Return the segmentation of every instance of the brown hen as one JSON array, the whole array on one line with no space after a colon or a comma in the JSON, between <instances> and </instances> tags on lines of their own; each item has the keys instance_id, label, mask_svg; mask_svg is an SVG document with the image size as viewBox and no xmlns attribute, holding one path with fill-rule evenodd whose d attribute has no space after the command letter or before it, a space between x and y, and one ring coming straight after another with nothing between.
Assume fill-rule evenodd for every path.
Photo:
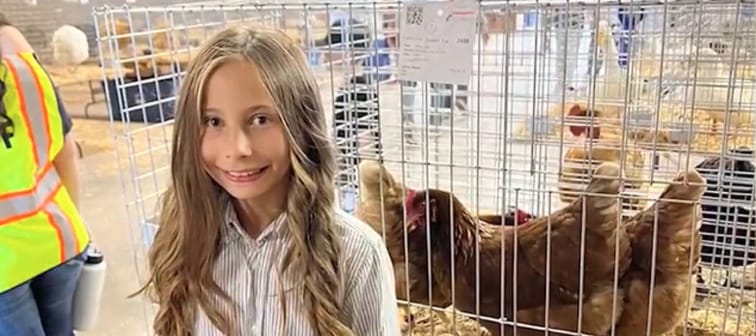
<instances>
[{"instance_id":1,"label":"brown hen","mask_svg":"<svg viewBox=\"0 0 756 336\"><path fill-rule=\"evenodd\" d=\"M363 160L359 166L360 180L360 201L355 215L368 224L381 235L385 234L386 245L394 266L396 293L398 299L421 304L432 304L433 306L446 307L450 305L451 301L448 294L438 292L439 287L428 279L427 262L420 261L412 264L405 264L404 241L404 204L406 189L402 183L396 181L383 165L376 161L370 160ZM411 321L411 315L406 305L400 305L401 313ZM429 293L429 287L433 287L433 293Z\"/></svg>"},{"instance_id":2,"label":"brown hen","mask_svg":"<svg viewBox=\"0 0 756 336\"><path fill-rule=\"evenodd\" d=\"M655 336L665 334L673 330L684 318L690 303L694 300L696 284L695 272L700 255L701 239L697 224L700 214L698 202L705 191L705 181L696 171L678 173L674 180L661 195L655 205L639 213L627 221L626 226L632 241L632 262L629 270L623 279L625 294L624 311L616 326L616 336L644 335ZM649 300L651 304L651 320L648 324ZM653 290L649 291L653 274ZM654 234L654 226L658 227L655 238ZM652 255L655 247L656 255Z\"/></svg>"},{"instance_id":3,"label":"brown hen","mask_svg":"<svg viewBox=\"0 0 756 336\"><path fill-rule=\"evenodd\" d=\"M575 104L568 113L573 119L572 124L569 128L571 133L578 137L576 142L568 147L564 155L559 180L560 200L567 203L572 202L588 182L590 172L603 162L612 162L616 163L625 162L624 171L628 178L625 183L625 192L637 190L642 187L643 173L645 163L643 152L635 147L635 140L645 139L646 135L628 129L626 134L622 134L622 127L619 119L603 118L604 112L596 110L591 110ZM642 210L641 200L636 197L626 197L623 204L625 209ZM622 140L626 135L634 141L624 145Z\"/></svg>"},{"instance_id":4,"label":"brown hen","mask_svg":"<svg viewBox=\"0 0 756 336\"><path fill-rule=\"evenodd\" d=\"M564 325L574 324L576 308L583 301L583 332L604 331L614 323L607 315L616 316L620 314L607 314L614 300L613 281L616 271L620 277L630 263L630 244L625 231L617 229L618 216L619 167L611 162L598 167L584 197L580 197L568 206L545 217L536 218L516 227L495 226L475 219L455 196L445 191L432 189L421 191L406 201L410 218L408 226L409 264L424 263L430 249L433 275L443 287L442 292L451 294L454 282L454 307L464 312L491 317L503 316L512 319L516 309L519 317L532 320L543 319L543 307L546 303L546 293L549 289L550 319ZM496 322L480 321L494 335L511 334L511 327L501 328ZM601 324L587 321L589 312L599 316ZM560 307L568 307L562 318L556 313ZM585 242L584 258L581 263L581 241ZM585 270L582 278L583 290L579 289L581 269ZM516 332L522 336L526 330L521 327ZM450 278L452 266L455 271L455 279ZM425 242L430 233L430 248ZM551 269L547 275L547 259ZM479 259L474 255L479 250Z\"/></svg>"}]
</instances>

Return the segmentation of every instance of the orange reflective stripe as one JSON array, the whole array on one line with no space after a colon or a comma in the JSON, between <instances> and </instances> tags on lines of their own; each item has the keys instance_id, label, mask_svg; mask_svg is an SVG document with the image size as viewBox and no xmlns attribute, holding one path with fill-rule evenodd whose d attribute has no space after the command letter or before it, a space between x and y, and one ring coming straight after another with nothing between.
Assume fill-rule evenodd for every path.
<instances>
[{"instance_id":1,"label":"orange reflective stripe","mask_svg":"<svg viewBox=\"0 0 756 336\"><path fill-rule=\"evenodd\" d=\"M44 91L41 91L39 80L27 60L14 54L13 56L3 57L16 85L22 118L27 126L27 135L31 141L34 147L34 159L38 169L42 169L43 164L52 160L49 157L49 148L51 142L49 136L49 122L47 118L47 107L43 100ZM28 112L33 110L33 114Z\"/></svg>"}]
</instances>

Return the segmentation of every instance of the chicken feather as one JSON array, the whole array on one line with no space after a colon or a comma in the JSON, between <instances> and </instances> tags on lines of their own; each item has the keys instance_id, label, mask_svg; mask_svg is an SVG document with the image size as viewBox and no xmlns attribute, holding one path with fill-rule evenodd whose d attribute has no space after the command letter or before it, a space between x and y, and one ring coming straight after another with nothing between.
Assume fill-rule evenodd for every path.
<instances>
[{"instance_id":1,"label":"chicken feather","mask_svg":"<svg viewBox=\"0 0 756 336\"><path fill-rule=\"evenodd\" d=\"M680 172L661 195L655 205L637 214L624 224L631 238L633 254L631 266L623 280L623 286L626 292L625 309L616 326L616 336L642 335L657 336L670 332L683 320L690 304L695 297L696 279L694 272L700 256L701 236L696 222L700 220L700 207L698 203L705 190L705 181L696 171ZM648 324L649 300L651 305L651 320ZM654 245L653 226L658 228ZM654 276L653 290L650 290L652 272ZM652 262L655 258L655 266L652 270ZM651 254L655 246L656 255Z\"/></svg>"},{"instance_id":2,"label":"chicken feather","mask_svg":"<svg viewBox=\"0 0 756 336\"><path fill-rule=\"evenodd\" d=\"M454 196L447 192L431 189L418 192L410 202L408 212L411 230L408 234L410 253L407 259L409 263L424 262L428 259L427 232L431 237L430 255L434 277L438 277L439 291L452 296L451 266L456 268L454 307L462 311L491 317L500 316L512 318L515 310L536 309L546 304L546 288L550 288L550 304L555 307L562 305L590 304L592 295L604 292L614 278L615 266L621 276L629 264L630 252L629 241L624 230L617 230L618 213L619 167L613 163L603 163L596 171L586 190L587 194L549 216L532 219L525 224L515 227L498 227L476 220ZM581 264L579 252L583 220L585 220L585 259ZM502 334L497 322L481 321L482 325L495 335ZM549 240L552 250L550 263L551 275L546 277L546 254ZM578 274L582 266L585 270L582 298L578 296L579 288ZM614 262L615 248L619 251L620 261ZM475 252L479 252L479 264L476 263ZM500 294L503 286L503 300ZM481 293L477 296L477 286ZM507 335L511 330L503 330ZM502 267L502 254L505 260Z\"/></svg>"},{"instance_id":3,"label":"chicken feather","mask_svg":"<svg viewBox=\"0 0 756 336\"><path fill-rule=\"evenodd\" d=\"M700 235L693 224L696 214L692 201L697 201L703 193L702 178L695 172L679 173L674 182L678 184L688 180L688 185L674 185L667 188L655 205L622 222L632 246L632 261L620 284L622 288L615 294L613 282L608 282L593 294L583 306L581 332L594 335L611 335L611 325L616 325L616 336L642 335L659 336L671 331L681 322L695 293L695 276L693 272L700 254ZM549 328L573 331L577 331L578 305L562 305L549 308ZM653 312L650 333L646 334L649 298L654 217L658 217L659 227L657 241L656 271L653 295ZM534 309L517 312L518 321L545 327L545 306ZM518 330L518 336L544 335L542 331ZM658 206L660 215L655 216L655 210ZM689 257L693 259L694 265L689 265ZM690 201L685 204L678 201ZM615 313L609 315L613 308Z\"/></svg>"},{"instance_id":4,"label":"chicken feather","mask_svg":"<svg viewBox=\"0 0 756 336\"><path fill-rule=\"evenodd\" d=\"M404 198L407 191L406 187L395 179L380 162L372 160L364 160L359 164L360 184L360 202L355 215L368 224L379 234L385 234L385 242L394 267L396 295L398 299L423 304L431 304L435 306L446 307L452 302L448 296L439 292L432 279L428 279L427 264L419 263L406 263L404 249ZM400 305L400 312L411 321L411 316L408 305ZM433 287L433 293L429 294L429 287Z\"/></svg>"}]
</instances>

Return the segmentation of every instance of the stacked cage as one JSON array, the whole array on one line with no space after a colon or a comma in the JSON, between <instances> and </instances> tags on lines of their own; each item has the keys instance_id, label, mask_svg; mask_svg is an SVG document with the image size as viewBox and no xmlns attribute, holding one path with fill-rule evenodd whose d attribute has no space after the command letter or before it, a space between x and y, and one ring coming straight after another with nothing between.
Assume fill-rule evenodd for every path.
<instances>
[{"instance_id":1,"label":"stacked cage","mask_svg":"<svg viewBox=\"0 0 756 336\"><path fill-rule=\"evenodd\" d=\"M339 168L335 189L345 210L352 211L386 237L395 266L397 291L405 334L510 334L514 324L518 334L544 334L543 330L625 335L753 335L756 316L753 259L753 219L740 221L735 231L725 211L754 209L753 197L732 198L733 189L720 187L735 173L726 173L754 160L746 154L754 147L754 39L753 5L745 2L681 1L666 3L655 1L614 2L516 1L481 2L472 76L466 86L410 81L396 77L403 2L255 3L245 1L152 7L100 8L95 15L106 94L117 137L126 201L142 260L157 227L154 220L156 200L168 184L173 108L183 72L202 41L221 29L238 23L279 28L299 42L320 85L322 101L338 156ZM651 271L639 300L623 300L631 275L618 266L606 280L615 297L595 315L591 300L599 295L586 285L593 277L588 259L600 249L586 226L600 212L589 213L590 181L597 180L596 167L617 166L618 189L611 202L617 202L616 230L626 230L640 212L654 218L648 245L633 245L637 250L650 249L648 269L664 268L664 228L677 223L655 207L666 188L693 188L689 177L702 176L709 186L705 195L687 200L694 220L699 213L704 221L686 228L689 236L701 235L702 243L678 242L688 253L672 267L688 274L687 281L673 282L677 291L695 294L677 303L664 305L652 299L670 291L669 279ZM459 246L469 249L467 262L436 263L444 258L433 246L453 244L450 237L436 238L432 229L409 233L410 209L404 191L399 195L385 195L386 188L370 191L372 174L387 175L409 195L432 189L455 195L457 205L488 230ZM514 254L546 268L535 272L538 281L508 274L500 264L512 250L483 250L485 237L526 231L522 228L544 225L542 245L516 245ZM570 226L550 215L566 209L580 213L571 219L580 230L572 250L557 251L559 236L550 231ZM391 247L385 225L403 225L406 237L398 255ZM529 293L548 302L526 308L509 307L515 299L525 302ZM581 267L565 271L573 260L556 263L561 252L579 259ZM447 227L458 224L452 212L447 220L425 217ZM561 295L574 298L573 306L560 305ZM606 255L605 265L621 254L618 249ZM713 274L724 269L728 275L724 281ZM737 263L728 261L734 250L739 251ZM634 317L642 320L631 327L625 321ZM445 281L428 283L430 274ZM527 282L541 287L526 292ZM717 168L701 169L713 160ZM422 242L444 240L432 246ZM426 250L411 250L420 243ZM415 292L416 283L426 286Z\"/></svg>"}]
</instances>

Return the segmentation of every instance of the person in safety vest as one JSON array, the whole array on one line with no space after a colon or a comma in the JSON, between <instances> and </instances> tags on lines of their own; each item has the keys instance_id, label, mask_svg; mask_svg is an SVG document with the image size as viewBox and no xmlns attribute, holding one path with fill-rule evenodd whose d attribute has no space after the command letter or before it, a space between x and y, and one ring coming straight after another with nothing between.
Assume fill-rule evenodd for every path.
<instances>
[{"instance_id":1,"label":"person in safety vest","mask_svg":"<svg viewBox=\"0 0 756 336\"><path fill-rule=\"evenodd\" d=\"M40 64L26 38L0 14L0 130L0 336L73 336L72 317L72 301L85 258L85 251L89 244L90 237L77 210L77 201L79 190L76 165L76 145L70 134L71 121L65 112L52 81Z\"/></svg>"}]
</instances>

